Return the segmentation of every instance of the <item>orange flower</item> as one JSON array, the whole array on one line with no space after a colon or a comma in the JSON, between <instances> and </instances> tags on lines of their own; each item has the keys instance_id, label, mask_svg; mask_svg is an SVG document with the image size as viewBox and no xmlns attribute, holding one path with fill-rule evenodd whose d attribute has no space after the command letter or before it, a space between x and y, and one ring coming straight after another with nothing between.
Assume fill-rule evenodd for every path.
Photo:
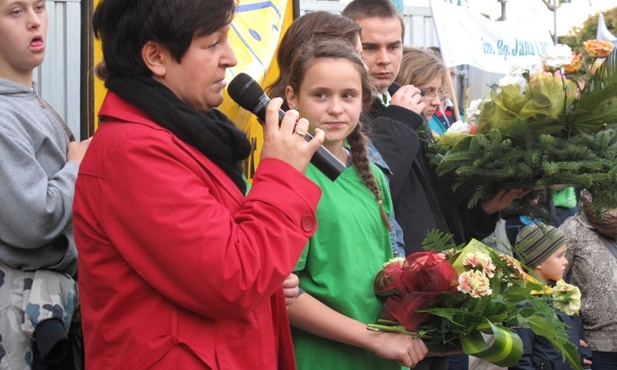
<instances>
[{"instance_id":1,"label":"orange flower","mask_svg":"<svg viewBox=\"0 0 617 370\"><path fill-rule=\"evenodd\" d=\"M573 74L577 72L582 68L583 64L581 58L581 53L574 53L573 56L572 61L568 64L563 66L564 72L567 74Z\"/></svg>"},{"instance_id":2,"label":"orange flower","mask_svg":"<svg viewBox=\"0 0 617 370\"><path fill-rule=\"evenodd\" d=\"M604 58L608 56L611 52L613 48L613 44L611 42L594 39L595 40L590 40L583 43L585 53L592 58Z\"/></svg>"}]
</instances>

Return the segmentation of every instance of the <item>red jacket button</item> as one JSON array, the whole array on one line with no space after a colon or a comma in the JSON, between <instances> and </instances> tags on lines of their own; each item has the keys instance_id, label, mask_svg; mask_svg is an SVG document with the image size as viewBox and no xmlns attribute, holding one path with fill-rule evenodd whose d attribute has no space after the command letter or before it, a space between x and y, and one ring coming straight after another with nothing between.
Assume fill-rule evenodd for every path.
<instances>
[{"instance_id":1,"label":"red jacket button","mask_svg":"<svg viewBox=\"0 0 617 370\"><path fill-rule=\"evenodd\" d=\"M312 232L315 227L315 219L311 216L304 216L302 219L301 226L304 232Z\"/></svg>"}]
</instances>

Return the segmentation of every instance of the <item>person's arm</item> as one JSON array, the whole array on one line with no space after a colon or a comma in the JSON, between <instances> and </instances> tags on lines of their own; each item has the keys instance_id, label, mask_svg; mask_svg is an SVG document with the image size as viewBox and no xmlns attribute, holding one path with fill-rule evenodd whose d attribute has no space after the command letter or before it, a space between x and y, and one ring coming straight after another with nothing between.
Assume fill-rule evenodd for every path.
<instances>
[{"instance_id":1,"label":"person's arm","mask_svg":"<svg viewBox=\"0 0 617 370\"><path fill-rule=\"evenodd\" d=\"M485 214L489 215L493 215L510 206L514 200L519 199L530 193L531 189L527 188L527 189L522 188L520 189L515 189L501 190L499 191L491 197L481 202L481 207Z\"/></svg>"},{"instance_id":2,"label":"person's arm","mask_svg":"<svg viewBox=\"0 0 617 370\"><path fill-rule=\"evenodd\" d=\"M318 336L368 350L383 358L394 360L407 367L413 367L427 355L428 349L421 339L413 339L410 335L402 334L376 332L367 330L366 324L350 318L328 307L307 293L299 295L294 304L288 307L290 322L293 326Z\"/></svg>"},{"instance_id":3,"label":"person's arm","mask_svg":"<svg viewBox=\"0 0 617 370\"><path fill-rule=\"evenodd\" d=\"M0 197L0 251L3 263L18 269L35 271L42 268L74 274L76 270L77 254L72 236L72 207L74 196L74 189L80 160L88 145L89 140L79 143L69 143L69 138L64 130L59 130L60 123L52 120L49 106L42 108L37 102L35 106L3 107L0 112L0 171L2 178Z\"/></svg>"},{"instance_id":4,"label":"person's arm","mask_svg":"<svg viewBox=\"0 0 617 370\"><path fill-rule=\"evenodd\" d=\"M425 120L423 113L417 113L404 107L396 105L389 105L385 110L382 117L398 121L404 124L412 129L412 130L417 131L421 127Z\"/></svg>"},{"instance_id":5,"label":"person's arm","mask_svg":"<svg viewBox=\"0 0 617 370\"><path fill-rule=\"evenodd\" d=\"M169 134L166 140L153 130L132 135L139 127L127 129L123 142L109 143L105 165L105 177L100 189L89 186L87 169L82 168L83 184L76 190L88 195L88 207L100 207L100 224L124 261L156 291L179 306L198 314L214 318L234 318L241 317L279 290L292 269L317 225L315 212L320 195L320 189L301 173L282 161L271 158L262 159L256 172L250 192L245 198L217 166L193 160L197 153L178 146L176 138ZM222 194L236 194L235 199Z\"/></svg>"},{"instance_id":6,"label":"person's arm","mask_svg":"<svg viewBox=\"0 0 617 370\"><path fill-rule=\"evenodd\" d=\"M108 130L99 129L89 151L95 146L100 160L82 162L76 189L76 241L85 251L96 251L100 242L115 247L117 267L131 274L136 274L161 296L186 310L215 319L234 319L242 317L280 290L285 279L292 271L310 236L316 231L315 211L322 191L299 170L308 165L311 155L319 145L319 133L310 144L292 131L296 120L287 115L279 130L277 113L275 124L270 124L266 140L270 149L257 168L250 191L246 197L221 169L195 149L156 125L108 122ZM292 154L291 164L283 159Z\"/></svg>"},{"instance_id":7,"label":"person's arm","mask_svg":"<svg viewBox=\"0 0 617 370\"><path fill-rule=\"evenodd\" d=\"M0 234L3 242L15 248L26 249L36 249L44 246L65 232L70 228L72 220L71 210L73 199L74 184L77 176L78 162L66 162L66 148L57 147L52 143L43 143L46 154L40 153L32 146L31 140L12 133L0 130L0 171L3 175L0 203L2 210L0 214ZM52 261L58 257L49 256ZM20 125L16 121L11 124Z\"/></svg>"},{"instance_id":8,"label":"person's arm","mask_svg":"<svg viewBox=\"0 0 617 370\"><path fill-rule=\"evenodd\" d=\"M490 198L481 202L470 209L466 203L458 205L458 213L466 234L470 238L483 239L490 235L495 229L496 225L499 220L499 211L508 207L514 199L521 198L529 192L529 189L512 189L508 190L502 190Z\"/></svg>"},{"instance_id":9,"label":"person's arm","mask_svg":"<svg viewBox=\"0 0 617 370\"><path fill-rule=\"evenodd\" d=\"M392 174L390 178L390 187L392 199L397 199L402 190L404 184L414 160L418 154L420 148L420 144L418 136L412 128L397 120L387 117L377 117L372 120L370 124L369 136L372 142L377 149L388 166Z\"/></svg>"}]
</instances>

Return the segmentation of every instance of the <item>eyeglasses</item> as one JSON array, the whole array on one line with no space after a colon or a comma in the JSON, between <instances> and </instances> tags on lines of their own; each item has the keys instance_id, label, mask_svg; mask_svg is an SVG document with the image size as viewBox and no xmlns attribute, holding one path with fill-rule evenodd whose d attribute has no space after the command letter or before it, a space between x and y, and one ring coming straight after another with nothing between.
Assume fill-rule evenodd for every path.
<instances>
[{"instance_id":1,"label":"eyeglasses","mask_svg":"<svg viewBox=\"0 0 617 370\"><path fill-rule=\"evenodd\" d=\"M428 92L421 90L421 95L426 99L430 101L432 101L435 97L439 97L440 100L444 100L448 96L448 92L444 90L443 90Z\"/></svg>"}]
</instances>

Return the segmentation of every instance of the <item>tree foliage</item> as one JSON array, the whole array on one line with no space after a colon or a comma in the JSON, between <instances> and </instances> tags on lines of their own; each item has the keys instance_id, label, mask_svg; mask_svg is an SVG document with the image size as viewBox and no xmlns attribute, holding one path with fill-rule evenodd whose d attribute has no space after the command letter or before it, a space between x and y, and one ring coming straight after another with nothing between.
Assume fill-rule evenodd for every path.
<instances>
[{"instance_id":1,"label":"tree foliage","mask_svg":"<svg viewBox=\"0 0 617 370\"><path fill-rule=\"evenodd\" d=\"M587 18L581 27L576 26L571 29L567 35L558 37L559 43L568 45L576 52L580 52L580 48L584 41L596 38L599 13L595 13ZM617 7L602 12L608 29L612 34L617 36Z\"/></svg>"}]
</instances>

